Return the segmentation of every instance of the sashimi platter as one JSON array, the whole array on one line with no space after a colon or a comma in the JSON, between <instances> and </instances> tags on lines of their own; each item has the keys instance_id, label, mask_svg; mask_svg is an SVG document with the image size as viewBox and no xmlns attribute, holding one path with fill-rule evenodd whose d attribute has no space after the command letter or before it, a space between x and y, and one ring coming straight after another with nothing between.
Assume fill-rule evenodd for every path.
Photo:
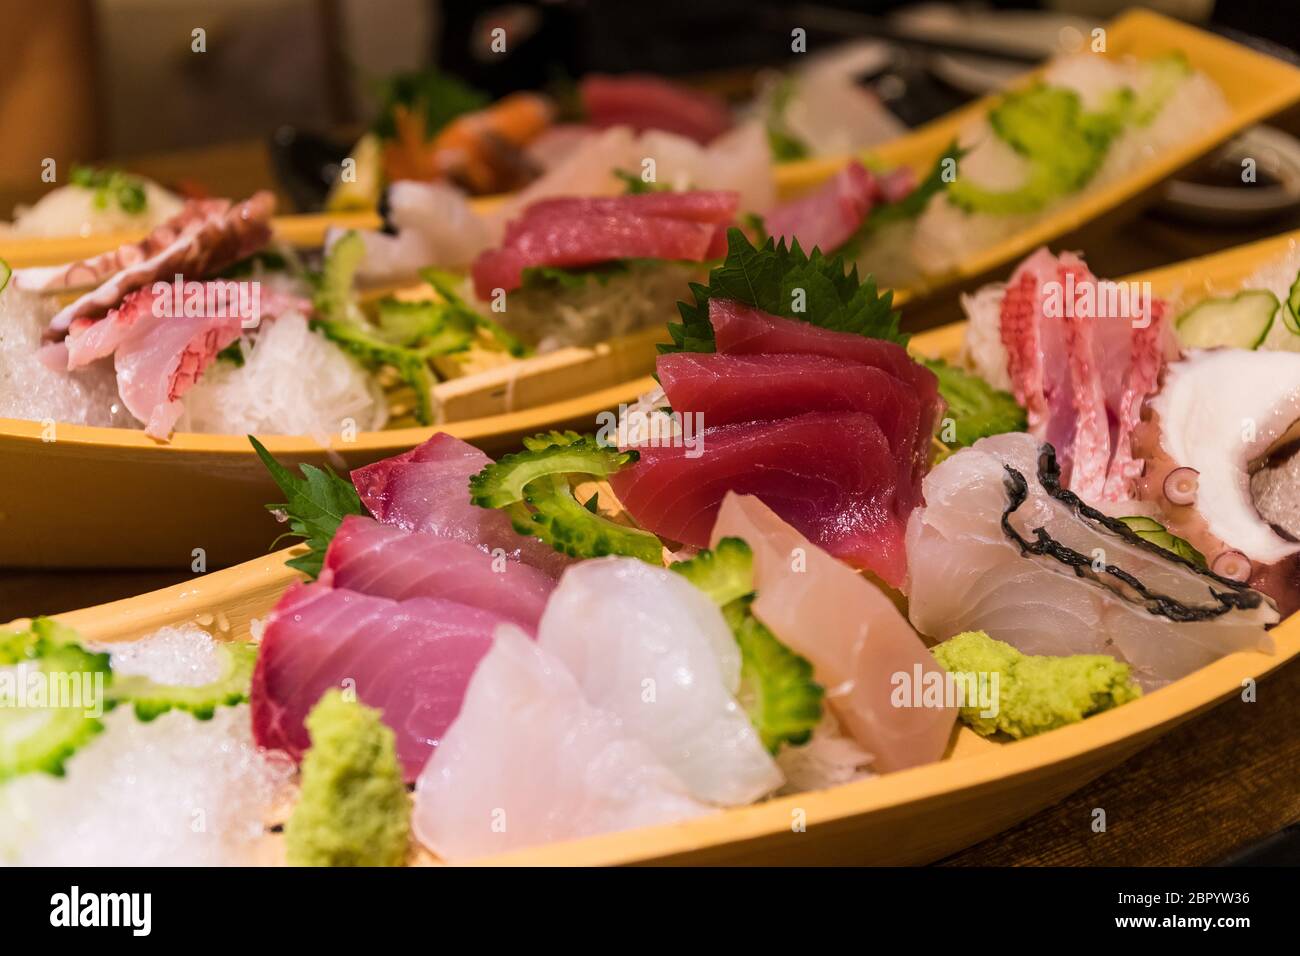
<instances>
[{"instance_id":1,"label":"sashimi platter","mask_svg":"<svg viewBox=\"0 0 1300 956\"><path fill-rule=\"evenodd\" d=\"M338 220L314 251L280 241L270 191L239 200L173 197L143 183L112 221L153 208L141 236L59 264L0 263L0 418L25 428L24 462L57 455L86 428L129 433L135 469L164 455L240 487L236 507L190 506L258 545L177 587L0 627L0 862L20 865L383 866L483 863L931 862L1013 825L1107 770L1174 725L1300 654L1300 636L1284 622L1300 605L1300 238L1288 235L1148 274L1097 277L1082 250L1048 241L953 300L950 325L909 335L904 291L1031 235L1057 236L1085 202L1144 188L1151 164L1215 145L1195 138L1246 116L1201 59L1181 50L1108 58L1083 50L959 118L922 165L846 156L793 196L778 187L772 130L699 109L662 84L587 83L610 122L553 140L518 192L483 204L446 177L388 183L378 230ZM486 374L500 402L536 368L582 402L476 442L448 410L463 381ZM428 156L419 134L388 157L389 168L422 169L457 142L487 183L506 182L491 138L553 124L537 99L485 106L486 140L466 120ZM683 137L628 121L641 94L709 133ZM97 444L63 460L82 492L67 509L95 509ZM131 564L131 524L95 533L95 558ZM69 209L80 217L96 201L74 192L28 214L26 229ZM193 434L226 436L254 473L205 454ZM149 535L198 534L165 504ZM22 503L0 500L0 536L24 521ZM88 177L73 189L136 189L131 180ZM313 436L322 454L297 454L284 436Z\"/></svg>"}]
</instances>

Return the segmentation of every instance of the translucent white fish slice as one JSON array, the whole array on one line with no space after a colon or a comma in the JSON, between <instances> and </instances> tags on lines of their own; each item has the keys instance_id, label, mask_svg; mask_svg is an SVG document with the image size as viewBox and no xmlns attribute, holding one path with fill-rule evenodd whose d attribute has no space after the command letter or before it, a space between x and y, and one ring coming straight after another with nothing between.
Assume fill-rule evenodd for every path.
<instances>
[{"instance_id":1,"label":"translucent white fish slice","mask_svg":"<svg viewBox=\"0 0 1300 956\"><path fill-rule=\"evenodd\" d=\"M719 610L706 595L677 574L634 559L613 557L579 563L565 571L539 624L538 644L568 666L591 704L620 715L628 732L643 742L684 781L694 798L723 806L747 804L780 787L784 778L734 696L739 684L739 649Z\"/></svg>"},{"instance_id":2,"label":"translucent white fish slice","mask_svg":"<svg viewBox=\"0 0 1300 956\"><path fill-rule=\"evenodd\" d=\"M555 841L690 818L710 811L691 797L680 780L641 742L628 736L619 717L591 706L565 666L512 625L498 628L492 647L473 676L461 711L417 781L413 826L418 840L447 861L460 861Z\"/></svg>"}]
</instances>

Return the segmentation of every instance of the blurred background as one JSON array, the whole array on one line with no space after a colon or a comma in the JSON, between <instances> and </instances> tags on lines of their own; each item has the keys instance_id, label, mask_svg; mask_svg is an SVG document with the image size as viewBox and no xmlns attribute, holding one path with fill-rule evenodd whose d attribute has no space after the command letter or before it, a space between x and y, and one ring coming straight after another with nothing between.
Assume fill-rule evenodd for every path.
<instances>
[{"instance_id":1,"label":"blurred background","mask_svg":"<svg viewBox=\"0 0 1300 956\"><path fill-rule=\"evenodd\" d=\"M916 125L994 86L1061 48L1063 42L1130 5L1112 0L1049 0L1040 3L918 4L895 2L825 2L802 4L765 0L657 0L651 5L610 0L551 0L529 3L411 0L0 0L0 220L8 219L12 205L36 200L49 186L40 179L41 161L110 163L153 176L182 191L235 196L269 184L296 207L312 206L313 197L287 180L352 143L380 114L387 82L395 73L436 68L493 97L521 89L555 89L589 72L647 71L682 78L735 98L750 92L757 72L791 61L790 29L804 27L810 52L906 29L909 42L884 40L860 54L861 79L905 125ZM1145 6L1286 51L1300 46L1300 22L1293 3L1256 0L1151 0ZM994 51L977 57L943 45L954 40L975 42ZM491 50L492 28L505 27L510 42L505 52Z\"/></svg>"}]
</instances>

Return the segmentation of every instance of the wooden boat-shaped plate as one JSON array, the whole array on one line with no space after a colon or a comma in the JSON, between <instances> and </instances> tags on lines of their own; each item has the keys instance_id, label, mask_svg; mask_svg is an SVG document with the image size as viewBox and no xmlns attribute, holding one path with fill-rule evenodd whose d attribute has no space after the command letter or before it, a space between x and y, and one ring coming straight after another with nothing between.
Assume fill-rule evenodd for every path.
<instances>
[{"instance_id":1,"label":"wooden boat-shaped plate","mask_svg":"<svg viewBox=\"0 0 1300 956\"><path fill-rule=\"evenodd\" d=\"M60 425L52 433L40 423L0 418L0 567L190 566L200 548L207 567L223 566L257 555L265 538L257 504L273 499L273 488L244 437L184 433L162 446L139 431ZM1137 205L1164 179L1243 128L1300 101L1300 70L1199 30L1142 10L1124 15L1106 28L1107 55L1149 58L1177 49L1218 83L1233 109L1230 118L1117 182L1091 192L1046 219L963 263L954 274L932 277L929 288L901 290L898 302L944 287L966 286L1003 268L1039 245L1074 233L1081 225ZM590 420L597 412L634 400L645 388L643 376L652 370L654 332L586 349L572 349L439 385L447 424L438 426L493 453L508 450L526 433ZM431 428L411 428L318 439L304 436L268 437L264 442L280 459L353 468L404 450L431 434ZM963 127L987 110L994 100L986 98L873 151L874 158L888 165L931 166ZM49 263L103 250L103 238L0 244L0 255L16 266ZM342 217L292 216L276 220L280 238L299 245L319 244L328 225L371 226L376 218L363 214ZM843 158L784 165L780 170L780 192L791 196L820 182L844 164Z\"/></svg>"},{"instance_id":2,"label":"wooden boat-shaped plate","mask_svg":"<svg viewBox=\"0 0 1300 956\"><path fill-rule=\"evenodd\" d=\"M1274 629L1275 653L1237 652L1132 703L1034 738L1008 743L988 741L961 725L944 761L829 789L790 796L681 823L538 847L483 862L519 865L707 864L914 864L933 861L997 833L1061 799L1132 755L1179 723L1241 691L1245 680L1256 680L1300 654L1300 614ZM58 616L93 641L134 640L166 625L197 623L223 639L248 639L251 620L264 617L297 574L283 565L290 551L281 551L171 588ZM1132 278L1151 281L1157 293L1181 291L1193 297L1215 288L1229 288L1270 256L1283 254L1299 233ZM917 354L953 358L961 344L962 325L952 325L912 340ZM269 519L264 525L264 541L275 532ZM417 862L434 863L434 858L420 851Z\"/></svg>"}]
</instances>

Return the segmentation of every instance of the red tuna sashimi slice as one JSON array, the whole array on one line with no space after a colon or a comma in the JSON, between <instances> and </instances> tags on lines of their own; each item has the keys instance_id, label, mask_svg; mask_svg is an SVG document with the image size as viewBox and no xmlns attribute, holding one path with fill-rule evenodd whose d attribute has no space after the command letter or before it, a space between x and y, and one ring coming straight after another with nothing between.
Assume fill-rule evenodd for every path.
<instances>
[{"instance_id":1,"label":"red tuna sashimi slice","mask_svg":"<svg viewBox=\"0 0 1300 956\"><path fill-rule=\"evenodd\" d=\"M350 477L369 512L381 522L409 531L426 532L465 542L490 552L499 548L506 555L557 577L570 560L536 539L517 534L504 512L476 507L469 501L469 478L493 461L478 449L445 433L437 433L420 445L404 453L352 471Z\"/></svg>"},{"instance_id":2,"label":"red tuna sashimi slice","mask_svg":"<svg viewBox=\"0 0 1300 956\"><path fill-rule=\"evenodd\" d=\"M427 533L409 532L359 516L349 516L341 523L327 551L321 580L338 587L374 596L403 600L420 597L440 598L495 612L533 633L555 583L554 577L518 561L494 556L471 544Z\"/></svg>"},{"instance_id":3,"label":"red tuna sashimi slice","mask_svg":"<svg viewBox=\"0 0 1300 956\"><path fill-rule=\"evenodd\" d=\"M610 197L560 197L539 200L526 208L521 217L508 224L505 234L505 244L510 246L525 224L546 220L564 219L577 216L630 216L659 217L719 225L732 223L739 209L739 193L729 190L696 190L684 192L657 192Z\"/></svg>"},{"instance_id":4,"label":"red tuna sashimi slice","mask_svg":"<svg viewBox=\"0 0 1300 956\"><path fill-rule=\"evenodd\" d=\"M764 225L770 235L789 244L795 239L807 253L818 247L824 254L830 254L846 243L863 223L880 194L879 187L873 174L860 163L855 161L810 194L780 204L764 217Z\"/></svg>"},{"instance_id":5,"label":"red tuna sashimi slice","mask_svg":"<svg viewBox=\"0 0 1300 956\"><path fill-rule=\"evenodd\" d=\"M923 475L928 458L929 442L937 427L940 408L937 379L931 371L913 360L904 347L895 343L851 333L829 330L800 321L772 315L733 300L710 299L709 318L714 331L717 351L726 354L761 354L765 353L819 355L855 362L880 368L911 386L921 409L919 444L915 459L920 462L913 479L919 481Z\"/></svg>"},{"instance_id":6,"label":"red tuna sashimi slice","mask_svg":"<svg viewBox=\"0 0 1300 956\"><path fill-rule=\"evenodd\" d=\"M588 123L598 128L629 126L638 132L649 129L668 131L706 144L731 127L732 118L725 102L718 97L676 84L655 76L636 74L617 76L589 74L581 81L579 91Z\"/></svg>"},{"instance_id":7,"label":"red tuna sashimi slice","mask_svg":"<svg viewBox=\"0 0 1300 956\"><path fill-rule=\"evenodd\" d=\"M476 295L483 300L489 299L497 288L510 292L521 287L523 269L538 266L571 267L592 265L624 258L640 258L703 261L714 252L720 227L713 224L650 216L584 214L565 218L525 220L519 224L510 245L482 252L471 267Z\"/></svg>"},{"instance_id":8,"label":"red tuna sashimi slice","mask_svg":"<svg viewBox=\"0 0 1300 956\"><path fill-rule=\"evenodd\" d=\"M949 742L957 711L950 707L918 706L914 695L896 698L900 686L924 690L924 680L942 677L942 669L886 594L808 540L755 497L730 494L723 502L709 542L714 546L725 536L743 538L754 552L756 598L753 612L786 644L813 663L816 679L828 689L828 701L844 728L875 758L873 766L879 771L892 771L940 760ZM803 563L795 569L791 555L802 554Z\"/></svg>"},{"instance_id":9,"label":"red tuna sashimi slice","mask_svg":"<svg viewBox=\"0 0 1300 956\"><path fill-rule=\"evenodd\" d=\"M784 418L812 412L861 412L871 415L884 432L899 470L899 504L907 510L919 500L919 482L912 481L928 459L930 436L920 434L920 404L910 385L877 367L816 355L734 355L686 352L665 354L657 360L657 374L674 411L699 414L705 427Z\"/></svg>"},{"instance_id":10,"label":"red tuna sashimi slice","mask_svg":"<svg viewBox=\"0 0 1300 956\"><path fill-rule=\"evenodd\" d=\"M858 568L869 569L894 587L901 584L907 567L902 543L905 525L895 501L898 470L884 433L869 415L857 413L813 413L772 422L738 424L704 429L695 448L638 446L640 461L610 478L611 487L629 514L644 528L669 539L700 547L705 547L720 505L727 492L756 495L813 541Z\"/></svg>"},{"instance_id":11,"label":"red tuna sashimi slice","mask_svg":"<svg viewBox=\"0 0 1300 956\"><path fill-rule=\"evenodd\" d=\"M250 698L254 736L259 745L285 751L297 761L311 745L304 718L326 690L343 686L355 689L358 700L381 711L384 722L397 734L397 754L407 781L412 783L458 712L474 669L490 648L494 629L507 620L489 611L439 599L417 598L400 602L316 584L293 586L280 600L265 629L252 682Z\"/></svg>"}]
</instances>

